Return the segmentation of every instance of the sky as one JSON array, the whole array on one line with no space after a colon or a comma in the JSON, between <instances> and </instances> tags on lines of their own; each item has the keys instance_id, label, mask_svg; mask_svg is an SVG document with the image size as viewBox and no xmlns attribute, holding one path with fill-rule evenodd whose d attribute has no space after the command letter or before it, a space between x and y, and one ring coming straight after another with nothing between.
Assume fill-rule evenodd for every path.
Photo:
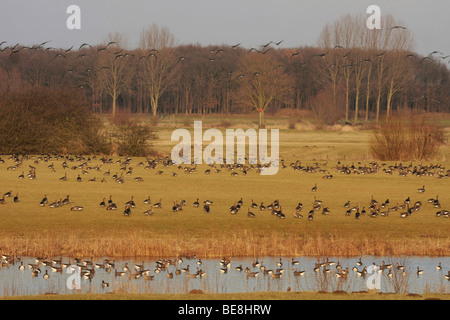
<instances>
[{"instance_id":1,"label":"sky","mask_svg":"<svg viewBox=\"0 0 450 320\"><path fill-rule=\"evenodd\" d=\"M272 41L277 42L283 40L279 48L294 48L302 46L315 46L321 31L326 24L333 22L345 14L364 14L370 16L366 11L370 5L378 5L381 10L381 16L391 14L413 32L416 42L415 52L425 56L437 49L445 55L450 54L450 0L377 0L373 1L357 0L194 0L27 0L0 0L0 42L7 41L7 45L21 44L30 45L50 41L47 46L59 48L79 47L82 43L99 44L105 42L108 34L112 32L119 32L127 35L130 49L137 46L140 33L143 29L155 23L161 27L167 27L174 35L178 45L186 44L215 45L227 44L232 45L239 43L247 49ZM71 14L67 13L67 8L71 5L77 5L80 9L81 30L69 30L66 23Z\"/></svg>"}]
</instances>

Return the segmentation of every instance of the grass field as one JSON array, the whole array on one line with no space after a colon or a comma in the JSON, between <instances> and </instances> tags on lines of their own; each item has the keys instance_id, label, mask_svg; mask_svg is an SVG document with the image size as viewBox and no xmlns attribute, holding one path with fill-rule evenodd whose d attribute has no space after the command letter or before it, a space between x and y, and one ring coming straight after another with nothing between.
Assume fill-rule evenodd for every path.
<instances>
[{"instance_id":1,"label":"grass field","mask_svg":"<svg viewBox=\"0 0 450 320\"><path fill-rule=\"evenodd\" d=\"M126 174L117 160L125 161L125 157L113 157L113 164L102 164L99 159L67 161L69 169L62 169L63 159L39 160L39 156L16 165L8 156L2 156L6 163L0 164L1 193L12 191L13 197L17 192L21 202L13 203L12 198L6 198L6 204L0 206L0 253L35 256L94 256L125 257L129 256L172 257L179 255L196 255L206 257L240 256L359 255L450 255L449 219L435 217L436 210L426 200L438 196L443 208L448 210L450 204L448 179L440 179L436 176L401 176L395 171L391 176L381 171L372 175L340 174L334 169L338 162L349 165L366 166L373 161L369 152L370 130L324 130L280 129L280 155L288 166L273 176L261 176L254 170L233 177L225 168L219 173L204 174L207 165L198 166L194 173L188 174L174 166L168 167L158 164L155 169L145 169L145 158L133 158L129 165L133 168L132 174ZM403 203L406 198L424 203L421 210L406 219L400 218L400 212L393 212L387 217L370 218L364 215L360 220L345 215L344 203L351 200L352 206L368 207L372 197L380 202L390 199L390 206ZM157 130L159 139L153 147L167 156L175 143L170 141L172 119L160 120ZM256 219L247 218L247 212L251 201L267 205L279 198L286 219L280 219L268 213L253 209ZM310 173L291 169L289 164L299 159L304 166L317 164L333 175L333 179L323 179L324 172ZM434 160L414 164L450 166L450 147L446 144ZM307 212L312 208L314 197L323 201L323 205L330 208L331 213L325 216L317 212L313 221L306 220ZM70 196L71 205L58 208L40 207L39 203L46 194L50 202ZM162 201L163 209L154 209L153 216L146 216L142 213L151 207L142 202L149 196L155 202ZM110 194L119 207L118 211L107 211L98 205L104 197L108 201ZM211 214L206 215L201 208L193 208L192 204L198 197L201 203L207 199L212 200ZM27 173L30 165L36 167L37 180L18 179L21 172ZM132 198L137 203L130 217L123 216L124 203ZM120 185L102 174L108 171L124 175L125 183ZM230 215L228 208L243 197L244 204L238 215ZM186 200L187 204L181 212L172 212L173 202ZM303 202L303 219L294 219L295 208L299 202ZM83 206L85 210L76 212L69 209L75 205ZM220 119L208 119L207 126L214 126ZM86 161L84 175L81 168L70 169ZM416 191L424 184L427 190L422 195ZM318 187L318 192L310 192L315 183ZM252 126L251 120L245 119L242 123ZM134 177L143 177L143 182L134 181ZM59 181L67 173L68 181ZM165 172L159 176L155 173L160 170ZM75 180L79 174L83 182ZM53 163L54 171L48 168ZM177 172L174 178L170 172Z\"/></svg>"}]
</instances>

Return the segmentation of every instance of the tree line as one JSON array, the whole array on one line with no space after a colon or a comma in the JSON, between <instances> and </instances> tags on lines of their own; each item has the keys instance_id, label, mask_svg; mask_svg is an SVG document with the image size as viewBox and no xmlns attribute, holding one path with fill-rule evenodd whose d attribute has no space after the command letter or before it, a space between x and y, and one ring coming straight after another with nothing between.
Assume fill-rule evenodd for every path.
<instances>
[{"instance_id":1,"label":"tree line","mask_svg":"<svg viewBox=\"0 0 450 320\"><path fill-rule=\"evenodd\" d=\"M110 34L104 44L83 44L79 47L53 48L50 42L28 46L4 43L0 44L0 92L19 92L26 89L57 88L76 90L84 96L87 105L94 113L110 113L114 116L120 108L133 113L147 113L157 116L171 114L236 114L254 112L275 112L281 109L309 110L316 120L323 123L335 123L339 120L354 122L388 119L395 109L410 109L428 112L448 112L450 103L450 73L447 67L449 55L435 51L424 57L414 52L414 38L411 32L390 16L385 17L381 31L364 28L364 17L347 15L324 27L316 47L281 48L282 40L271 41L252 48L244 48L240 43L204 46L197 44L175 45L174 35L167 29L152 25L141 32L139 47L127 50L127 37L119 33Z\"/></svg>"}]
</instances>

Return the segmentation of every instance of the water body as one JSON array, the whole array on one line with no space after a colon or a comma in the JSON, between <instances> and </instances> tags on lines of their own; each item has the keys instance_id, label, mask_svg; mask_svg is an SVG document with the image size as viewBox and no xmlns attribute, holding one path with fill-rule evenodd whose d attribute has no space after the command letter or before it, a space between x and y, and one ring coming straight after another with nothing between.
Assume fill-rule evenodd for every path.
<instances>
[{"instance_id":1,"label":"water body","mask_svg":"<svg viewBox=\"0 0 450 320\"><path fill-rule=\"evenodd\" d=\"M89 265L88 269L96 270L91 280L81 276L75 268L63 268L59 271L54 272L51 267L40 264L40 273L33 277L29 264L36 264L34 257L21 257L25 270L19 270L20 262L0 268L0 296L51 294L104 293L152 293L156 294L187 293L193 290L201 290L206 293L236 293L282 291L324 291L329 292L338 291L353 292L366 291L372 288L380 292L433 293L450 293L450 281L445 278L450 269L450 257L424 257L420 256L394 257L383 257L361 256L362 265L358 265L359 257L346 258L338 257L316 258L306 257L281 258L281 267L279 257L231 258L228 267L220 264L220 259L202 259L200 265L197 258L183 258L183 262L168 266L166 270L158 272L156 260L135 258L131 259L116 260L115 265L110 270ZM130 277L129 274L136 274L135 265L144 264L144 269L149 270L148 275L153 276L153 280L147 280L142 276L138 278ZM199 270L205 272L203 277L193 278L181 270L188 267L192 275ZM384 265L393 264L391 269L385 269L381 272L373 271L371 266L382 266L384 260ZM122 271L127 262L130 270L125 276L116 276L115 271ZM348 269L347 278L336 277L341 271L335 267L340 264L343 270ZM263 273L264 267L282 275L275 277ZM314 271L316 264L326 262L327 258L329 263L320 268L319 272ZM257 277L248 276L244 269L248 267L250 272L259 272ZM72 289L68 283L69 278L72 284L79 284L81 289ZM405 274L396 268L397 264L404 266ZM96 258L93 262L99 264L103 262L104 258ZM293 271L306 271L302 277ZM364 267L368 268L366 274L360 274ZM62 258L63 263L68 263L70 258ZM420 275L417 274L417 267L424 272ZM235 270L242 264L243 271ZM172 273L174 278L168 278L167 273ZM436 268L440 263L442 267L441 271ZM43 278L46 271L50 278ZM259 261L259 267L252 264ZM389 278L389 270L394 275ZM294 259L298 264L291 264ZM108 286L101 284L106 282Z\"/></svg>"}]
</instances>

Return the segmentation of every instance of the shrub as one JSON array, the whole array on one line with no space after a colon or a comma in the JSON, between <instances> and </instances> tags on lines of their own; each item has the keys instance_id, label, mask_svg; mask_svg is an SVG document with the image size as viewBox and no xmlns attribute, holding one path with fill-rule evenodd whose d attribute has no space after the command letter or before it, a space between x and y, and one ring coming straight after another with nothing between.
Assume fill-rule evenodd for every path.
<instances>
[{"instance_id":1,"label":"shrub","mask_svg":"<svg viewBox=\"0 0 450 320\"><path fill-rule=\"evenodd\" d=\"M218 127L226 128L230 128L232 125L232 124L229 120L225 119L223 119L218 125Z\"/></svg>"},{"instance_id":2,"label":"shrub","mask_svg":"<svg viewBox=\"0 0 450 320\"><path fill-rule=\"evenodd\" d=\"M153 131L152 126L141 123L136 120L130 120L119 125L115 125L113 131L112 136L117 144L117 153L122 156L147 156L153 153L151 141L157 138Z\"/></svg>"},{"instance_id":3,"label":"shrub","mask_svg":"<svg viewBox=\"0 0 450 320\"><path fill-rule=\"evenodd\" d=\"M394 160L398 161L421 160L426 160L436 156L440 146L445 143L445 133L444 129L435 124L429 123L422 117L412 117L410 118L396 118L391 120L387 123L378 125L375 129L370 144L370 149L373 155L380 160L385 161Z\"/></svg>"},{"instance_id":4,"label":"shrub","mask_svg":"<svg viewBox=\"0 0 450 320\"><path fill-rule=\"evenodd\" d=\"M343 103L342 90L337 89L335 98L332 87L328 86L313 97L308 100L307 104L311 110L311 114L315 123L317 128L321 128L325 125L332 125L337 123L340 118L344 115L342 108Z\"/></svg>"},{"instance_id":5,"label":"shrub","mask_svg":"<svg viewBox=\"0 0 450 320\"><path fill-rule=\"evenodd\" d=\"M84 154L100 152L109 153L106 136L101 134L102 127L100 123L87 108L85 96L72 90L40 88L42 89L32 89L15 93L0 93L0 138L2 142L0 146L0 153L26 153L30 154L45 153L71 153Z\"/></svg>"}]
</instances>

